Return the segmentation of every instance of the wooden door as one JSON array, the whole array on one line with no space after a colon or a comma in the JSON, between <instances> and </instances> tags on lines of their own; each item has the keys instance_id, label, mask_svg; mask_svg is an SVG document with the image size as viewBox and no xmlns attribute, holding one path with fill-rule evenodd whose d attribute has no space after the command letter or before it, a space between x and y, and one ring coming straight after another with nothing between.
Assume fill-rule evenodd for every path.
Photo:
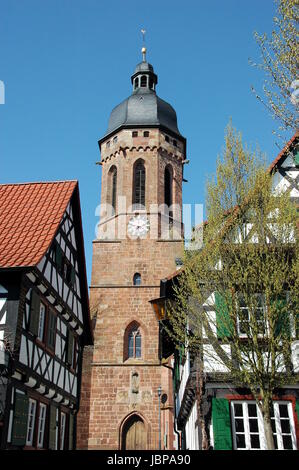
<instances>
[{"instance_id":1,"label":"wooden door","mask_svg":"<svg viewBox=\"0 0 299 470\"><path fill-rule=\"evenodd\" d=\"M146 450L146 432L144 422L137 416L133 416L128 422L124 428L123 433L123 450Z\"/></svg>"}]
</instances>

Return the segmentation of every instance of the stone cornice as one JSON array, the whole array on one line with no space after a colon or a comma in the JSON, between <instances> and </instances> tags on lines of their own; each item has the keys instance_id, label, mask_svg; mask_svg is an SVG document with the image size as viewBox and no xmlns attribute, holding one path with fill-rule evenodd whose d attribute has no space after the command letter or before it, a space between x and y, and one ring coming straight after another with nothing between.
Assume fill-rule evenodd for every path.
<instances>
[{"instance_id":1,"label":"stone cornice","mask_svg":"<svg viewBox=\"0 0 299 470\"><path fill-rule=\"evenodd\" d=\"M151 151L149 152L157 151L157 153L161 152L162 151L164 155L166 154L169 158L173 158L177 160L178 161L183 161L184 157L182 153L178 152L181 153L179 155L166 149L166 148L162 146L152 145L154 146L146 145L144 146L140 145L138 146L130 146L120 147L113 152L101 159L101 163L105 163L113 158L121 155L122 152L123 156L127 151L131 152L135 151L140 152L140 151L144 152Z\"/></svg>"}]
</instances>

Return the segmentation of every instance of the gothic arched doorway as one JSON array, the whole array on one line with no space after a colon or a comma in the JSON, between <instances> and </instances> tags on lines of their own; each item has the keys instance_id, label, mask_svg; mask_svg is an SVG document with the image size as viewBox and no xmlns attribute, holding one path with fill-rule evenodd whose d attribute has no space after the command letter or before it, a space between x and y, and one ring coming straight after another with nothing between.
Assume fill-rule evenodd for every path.
<instances>
[{"instance_id":1,"label":"gothic arched doorway","mask_svg":"<svg viewBox=\"0 0 299 470\"><path fill-rule=\"evenodd\" d=\"M147 447L147 434L144 422L138 415L132 415L127 421L124 425L122 431L122 450L145 450Z\"/></svg>"}]
</instances>

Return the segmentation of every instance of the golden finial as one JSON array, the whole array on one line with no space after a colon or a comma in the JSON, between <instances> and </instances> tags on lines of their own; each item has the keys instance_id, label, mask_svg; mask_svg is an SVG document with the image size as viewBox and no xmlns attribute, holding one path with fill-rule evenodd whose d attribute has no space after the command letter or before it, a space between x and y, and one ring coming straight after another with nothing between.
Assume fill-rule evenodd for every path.
<instances>
[{"instance_id":1,"label":"golden finial","mask_svg":"<svg viewBox=\"0 0 299 470\"><path fill-rule=\"evenodd\" d=\"M146 31L145 29L141 29L141 31L143 39L143 46L141 51L142 53L144 63L146 60L146 54L145 39L145 35Z\"/></svg>"}]
</instances>

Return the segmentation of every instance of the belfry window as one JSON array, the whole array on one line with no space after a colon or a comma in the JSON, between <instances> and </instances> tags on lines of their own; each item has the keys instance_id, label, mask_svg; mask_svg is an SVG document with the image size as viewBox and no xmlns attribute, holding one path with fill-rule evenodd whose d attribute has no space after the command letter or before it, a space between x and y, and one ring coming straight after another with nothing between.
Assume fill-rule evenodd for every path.
<instances>
[{"instance_id":1,"label":"belfry window","mask_svg":"<svg viewBox=\"0 0 299 470\"><path fill-rule=\"evenodd\" d=\"M114 166L112 166L109 171L108 183L108 187L110 192L110 196L108 200L108 204L109 202L113 208L115 213L116 207L117 187L117 168Z\"/></svg>"},{"instance_id":2,"label":"belfry window","mask_svg":"<svg viewBox=\"0 0 299 470\"><path fill-rule=\"evenodd\" d=\"M145 207L145 169L143 160L139 160L135 163L134 167L133 182L133 202L134 208L135 210L141 208Z\"/></svg>"},{"instance_id":3,"label":"belfry window","mask_svg":"<svg viewBox=\"0 0 299 470\"><path fill-rule=\"evenodd\" d=\"M141 336L139 328L136 324L130 331L128 338L128 358L140 358L141 356Z\"/></svg>"},{"instance_id":4,"label":"belfry window","mask_svg":"<svg viewBox=\"0 0 299 470\"><path fill-rule=\"evenodd\" d=\"M146 75L142 75L141 78L141 82L140 86L142 87L146 87L147 85L147 77Z\"/></svg>"},{"instance_id":5,"label":"belfry window","mask_svg":"<svg viewBox=\"0 0 299 470\"><path fill-rule=\"evenodd\" d=\"M138 286L142 285L141 284L141 277L140 273L135 273L133 279L133 285Z\"/></svg>"},{"instance_id":6,"label":"belfry window","mask_svg":"<svg viewBox=\"0 0 299 470\"><path fill-rule=\"evenodd\" d=\"M169 207L172 205L172 181L173 183L172 168L169 166L168 165L165 169L164 180L164 200L165 204Z\"/></svg>"},{"instance_id":7,"label":"belfry window","mask_svg":"<svg viewBox=\"0 0 299 470\"><path fill-rule=\"evenodd\" d=\"M137 76L134 81L134 89L138 88L138 82L139 80Z\"/></svg>"}]
</instances>

